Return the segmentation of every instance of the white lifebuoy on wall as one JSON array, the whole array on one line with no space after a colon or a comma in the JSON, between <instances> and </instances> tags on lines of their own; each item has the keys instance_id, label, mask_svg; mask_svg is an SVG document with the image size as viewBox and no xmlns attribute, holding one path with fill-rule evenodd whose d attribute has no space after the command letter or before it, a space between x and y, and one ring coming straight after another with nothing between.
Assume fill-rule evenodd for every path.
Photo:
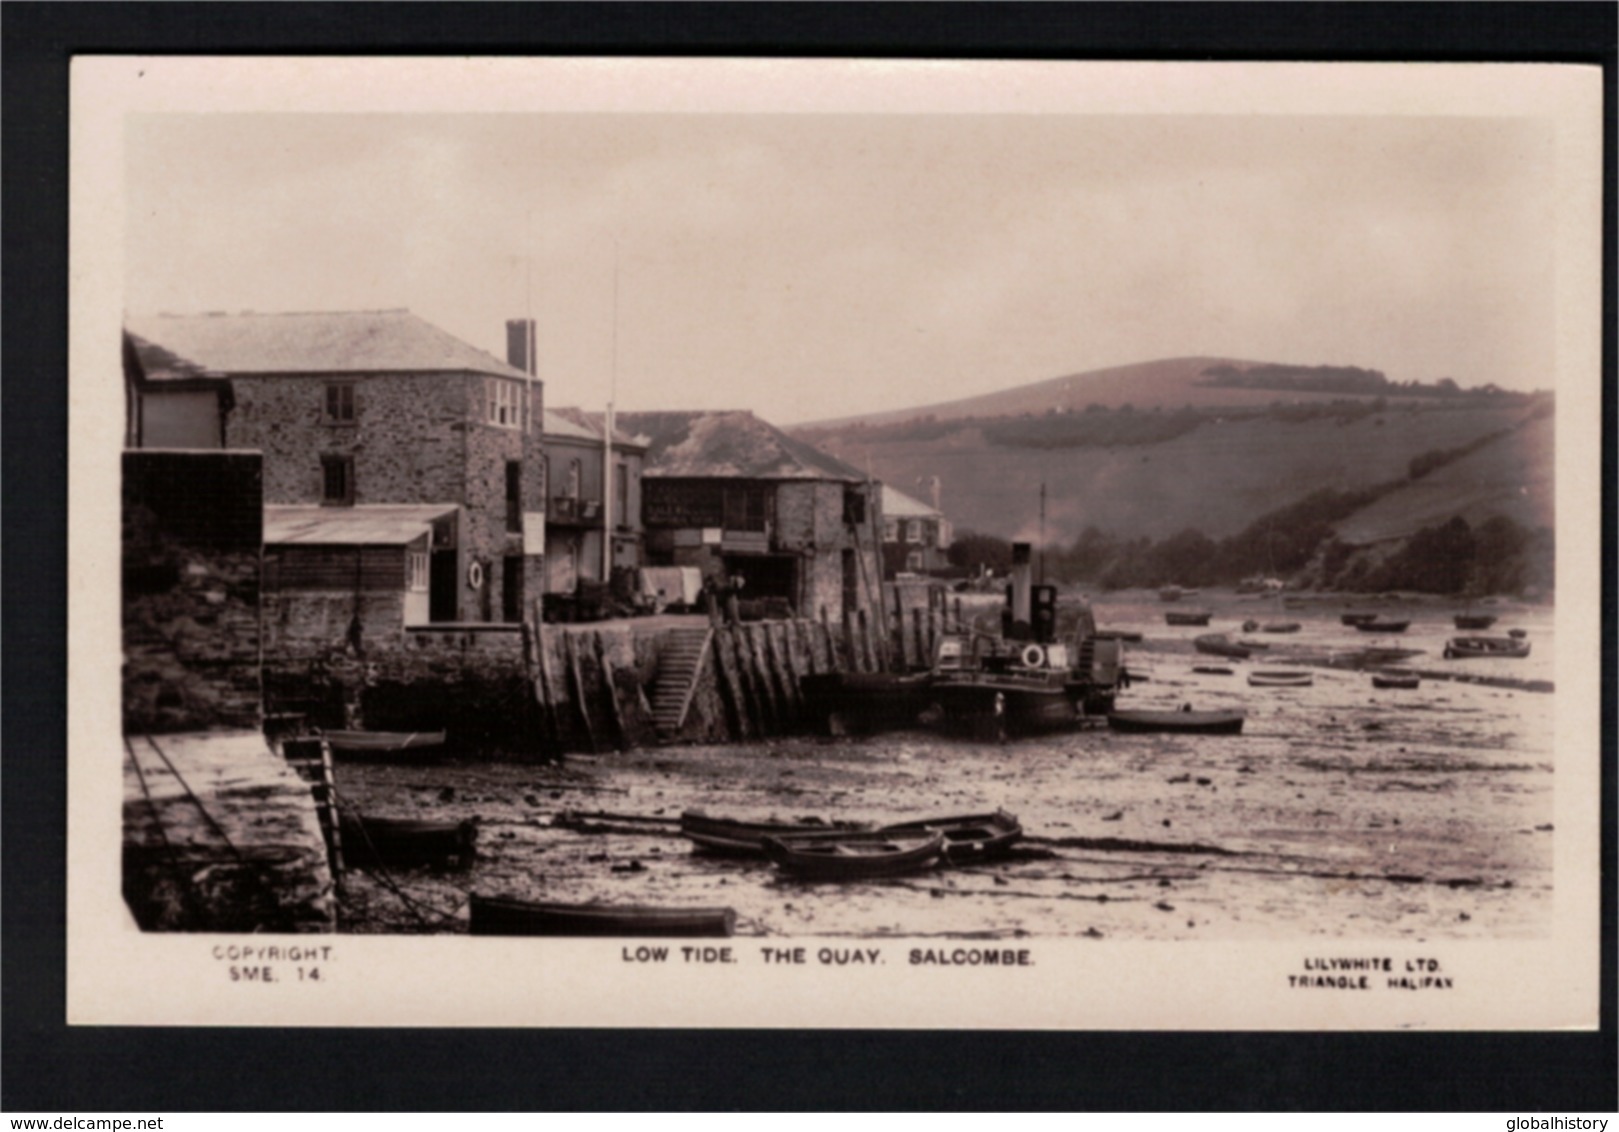
<instances>
[{"instance_id":1,"label":"white lifebuoy on wall","mask_svg":"<svg viewBox=\"0 0 1619 1132\"><path fill-rule=\"evenodd\" d=\"M1045 650L1040 644L1031 644L1025 646L1020 655L1021 663L1028 668L1039 668L1044 667L1046 660Z\"/></svg>"},{"instance_id":2,"label":"white lifebuoy on wall","mask_svg":"<svg viewBox=\"0 0 1619 1132\"><path fill-rule=\"evenodd\" d=\"M484 568L481 562L474 560L468 565L468 584L473 590L481 589L485 582L485 575Z\"/></svg>"}]
</instances>

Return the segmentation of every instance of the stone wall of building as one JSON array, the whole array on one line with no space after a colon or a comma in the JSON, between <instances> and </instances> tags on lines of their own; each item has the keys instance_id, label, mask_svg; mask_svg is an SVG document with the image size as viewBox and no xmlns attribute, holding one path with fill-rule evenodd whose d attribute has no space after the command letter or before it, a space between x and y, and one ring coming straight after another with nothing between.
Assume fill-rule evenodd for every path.
<instances>
[{"instance_id":1,"label":"stone wall of building","mask_svg":"<svg viewBox=\"0 0 1619 1132\"><path fill-rule=\"evenodd\" d=\"M225 727L256 728L260 721L260 543L262 527L260 460L256 453L132 450L123 455L122 561L123 711L126 731L160 733Z\"/></svg>"}]
</instances>

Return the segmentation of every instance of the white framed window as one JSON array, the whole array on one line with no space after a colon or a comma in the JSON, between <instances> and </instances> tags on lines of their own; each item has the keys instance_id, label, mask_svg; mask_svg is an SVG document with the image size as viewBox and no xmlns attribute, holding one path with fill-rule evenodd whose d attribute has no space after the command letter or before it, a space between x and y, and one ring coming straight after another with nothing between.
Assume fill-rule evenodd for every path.
<instances>
[{"instance_id":1,"label":"white framed window","mask_svg":"<svg viewBox=\"0 0 1619 1132\"><path fill-rule=\"evenodd\" d=\"M487 394L486 401L488 422L500 427L515 428L520 427L520 393L518 385L514 382L491 378Z\"/></svg>"},{"instance_id":2,"label":"white framed window","mask_svg":"<svg viewBox=\"0 0 1619 1132\"><path fill-rule=\"evenodd\" d=\"M429 558L427 550L412 550L407 551L407 579L408 589L413 592L426 592L429 587Z\"/></svg>"},{"instance_id":3,"label":"white framed window","mask_svg":"<svg viewBox=\"0 0 1619 1132\"><path fill-rule=\"evenodd\" d=\"M907 520L906 527L906 534L905 541L908 543L918 543L922 541L922 521L917 519Z\"/></svg>"},{"instance_id":4,"label":"white framed window","mask_svg":"<svg viewBox=\"0 0 1619 1132\"><path fill-rule=\"evenodd\" d=\"M897 542L899 537L898 528L899 521L894 518L885 518L883 538L884 542Z\"/></svg>"}]
</instances>

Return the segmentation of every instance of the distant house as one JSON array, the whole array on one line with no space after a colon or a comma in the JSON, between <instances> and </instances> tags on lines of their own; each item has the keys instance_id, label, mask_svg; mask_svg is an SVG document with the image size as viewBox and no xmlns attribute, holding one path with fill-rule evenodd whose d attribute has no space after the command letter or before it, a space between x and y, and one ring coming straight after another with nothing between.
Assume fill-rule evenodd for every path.
<instances>
[{"instance_id":1,"label":"distant house","mask_svg":"<svg viewBox=\"0 0 1619 1132\"><path fill-rule=\"evenodd\" d=\"M741 578L744 598L774 599L799 615L839 617L846 611L878 609L880 581L877 537L882 521L880 496L866 476L853 467L791 437L750 412L620 413L617 421L626 430L648 437L642 511L648 564L697 566L708 579Z\"/></svg>"},{"instance_id":2,"label":"distant house","mask_svg":"<svg viewBox=\"0 0 1619 1132\"><path fill-rule=\"evenodd\" d=\"M452 531L435 540L429 556L428 614L433 621L517 621L526 601L543 593L545 468L541 450L542 387L531 375L450 335L405 310L324 313L163 315L129 318L125 326L138 404L135 433L148 444L177 432L199 433L208 413L201 396L179 401L179 394L215 391L225 447L262 451L265 503L356 510L373 505L426 505L459 512Z\"/></svg>"},{"instance_id":3,"label":"distant house","mask_svg":"<svg viewBox=\"0 0 1619 1132\"><path fill-rule=\"evenodd\" d=\"M939 510L884 484L882 489L883 509L883 557L885 576L891 577L898 573L926 573L949 566L946 553L953 539L952 525Z\"/></svg>"},{"instance_id":4,"label":"distant house","mask_svg":"<svg viewBox=\"0 0 1619 1132\"><path fill-rule=\"evenodd\" d=\"M642 481L646 445L615 427L612 447L611 500L604 496L606 448L602 418L573 408L547 410L543 415L543 442L551 492L546 511L546 594L574 594L580 581L610 582L603 570L604 537L611 537L611 566L614 570L635 569L643 564Z\"/></svg>"}]
</instances>

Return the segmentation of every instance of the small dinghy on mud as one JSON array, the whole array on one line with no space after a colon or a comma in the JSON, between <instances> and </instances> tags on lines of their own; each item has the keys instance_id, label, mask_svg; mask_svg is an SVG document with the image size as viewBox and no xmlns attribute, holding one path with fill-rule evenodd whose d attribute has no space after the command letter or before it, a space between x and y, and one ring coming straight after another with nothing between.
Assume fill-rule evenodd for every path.
<instances>
[{"instance_id":1,"label":"small dinghy on mud","mask_svg":"<svg viewBox=\"0 0 1619 1132\"><path fill-rule=\"evenodd\" d=\"M1395 634L1404 633L1411 624L1410 620L1388 620L1374 619L1367 621L1357 622L1354 627L1361 632Z\"/></svg>"},{"instance_id":2,"label":"small dinghy on mud","mask_svg":"<svg viewBox=\"0 0 1619 1132\"><path fill-rule=\"evenodd\" d=\"M1340 615L1340 621L1342 625L1356 627L1360 625L1377 621L1380 615L1370 612L1345 612Z\"/></svg>"},{"instance_id":3,"label":"small dinghy on mud","mask_svg":"<svg viewBox=\"0 0 1619 1132\"><path fill-rule=\"evenodd\" d=\"M1383 672L1372 674L1372 684L1374 688L1381 689L1410 690L1418 688L1420 684L1420 677L1414 673Z\"/></svg>"},{"instance_id":4,"label":"small dinghy on mud","mask_svg":"<svg viewBox=\"0 0 1619 1132\"><path fill-rule=\"evenodd\" d=\"M439 821L405 818L382 818L344 814L339 822L344 856L350 864L396 866L442 865L454 862L464 866L473 859L478 826L472 821Z\"/></svg>"},{"instance_id":5,"label":"small dinghy on mud","mask_svg":"<svg viewBox=\"0 0 1619 1132\"><path fill-rule=\"evenodd\" d=\"M1453 619L1455 627L1460 630L1478 631L1490 629L1498 619L1495 615L1487 614L1456 614Z\"/></svg>"},{"instance_id":6,"label":"small dinghy on mud","mask_svg":"<svg viewBox=\"0 0 1619 1132\"><path fill-rule=\"evenodd\" d=\"M1235 659L1245 659L1250 656L1253 650L1243 645L1233 642L1224 634L1204 634L1193 639L1194 649L1200 653L1227 657Z\"/></svg>"},{"instance_id":7,"label":"small dinghy on mud","mask_svg":"<svg viewBox=\"0 0 1619 1132\"><path fill-rule=\"evenodd\" d=\"M1164 614L1166 624L1172 626L1207 626L1212 616L1211 611L1201 610L1185 610L1183 611L1169 611Z\"/></svg>"},{"instance_id":8,"label":"small dinghy on mud","mask_svg":"<svg viewBox=\"0 0 1619 1132\"><path fill-rule=\"evenodd\" d=\"M766 838L764 844L766 855L783 871L805 880L854 881L902 875L922 871L935 865L943 854L946 840L943 831L931 830L911 835L891 836L885 833L850 834L842 837Z\"/></svg>"},{"instance_id":9,"label":"small dinghy on mud","mask_svg":"<svg viewBox=\"0 0 1619 1132\"><path fill-rule=\"evenodd\" d=\"M1529 656L1531 645L1527 639L1514 637L1493 637L1469 636L1452 638L1448 641L1443 654L1446 659L1495 658L1522 658Z\"/></svg>"},{"instance_id":10,"label":"small dinghy on mud","mask_svg":"<svg viewBox=\"0 0 1619 1132\"><path fill-rule=\"evenodd\" d=\"M1313 674L1306 671L1287 669L1254 670L1247 676L1247 682L1250 686L1283 688L1300 687L1308 687L1313 685Z\"/></svg>"},{"instance_id":11,"label":"small dinghy on mud","mask_svg":"<svg viewBox=\"0 0 1619 1132\"><path fill-rule=\"evenodd\" d=\"M417 761L435 756L446 740L446 732L395 732L338 730L325 732L324 737L334 755L354 759L366 759L378 761Z\"/></svg>"},{"instance_id":12,"label":"small dinghy on mud","mask_svg":"<svg viewBox=\"0 0 1619 1132\"><path fill-rule=\"evenodd\" d=\"M895 838L912 837L938 831L944 835L943 857L951 865L969 864L1003 855L1024 835L1017 817L1001 809L991 813L956 816L922 820L885 826L877 832Z\"/></svg>"},{"instance_id":13,"label":"small dinghy on mud","mask_svg":"<svg viewBox=\"0 0 1619 1132\"><path fill-rule=\"evenodd\" d=\"M861 832L869 829L868 825L848 823L833 823L815 819L791 822L773 821L748 821L710 816L696 809L681 813L680 832L699 849L707 852L743 856L761 856L765 854L764 844L765 838L801 835L819 836Z\"/></svg>"},{"instance_id":14,"label":"small dinghy on mud","mask_svg":"<svg viewBox=\"0 0 1619 1132\"><path fill-rule=\"evenodd\" d=\"M1108 718L1110 728L1119 732L1140 733L1237 734L1241 732L1246 715L1240 710L1193 710L1188 706L1177 710L1130 710L1111 713Z\"/></svg>"},{"instance_id":15,"label":"small dinghy on mud","mask_svg":"<svg viewBox=\"0 0 1619 1132\"><path fill-rule=\"evenodd\" d=\"M469 933L473 935L506 936L637 937L729 937L734 935L736 916L733 908L673 908L635 905L542 903L501 896L471 895Z\"/></svg>"}]
</instances>

